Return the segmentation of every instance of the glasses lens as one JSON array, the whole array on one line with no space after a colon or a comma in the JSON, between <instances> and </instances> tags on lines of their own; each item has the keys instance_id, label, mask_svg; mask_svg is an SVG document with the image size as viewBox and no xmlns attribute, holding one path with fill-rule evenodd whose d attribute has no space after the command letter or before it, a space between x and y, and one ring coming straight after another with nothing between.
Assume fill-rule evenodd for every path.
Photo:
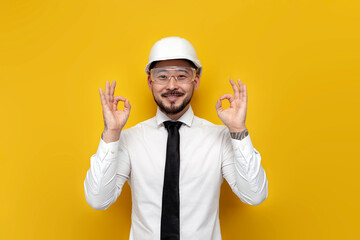
<instances>
[{"instance_id":1,"label":"glasses lens","mask_svg":"<svg viewBox=\"0 0 360 240\"><path fill-rule=\"evenodd\" d=\"M195 69L188 67L167 67L165 68L155 68L151 70L151 78L158 83L162 84L166 84L170 79L173 75L174 76L178 83L188 83L192 81L194 77L195 73Z\"/></svg>"}]
</instances>

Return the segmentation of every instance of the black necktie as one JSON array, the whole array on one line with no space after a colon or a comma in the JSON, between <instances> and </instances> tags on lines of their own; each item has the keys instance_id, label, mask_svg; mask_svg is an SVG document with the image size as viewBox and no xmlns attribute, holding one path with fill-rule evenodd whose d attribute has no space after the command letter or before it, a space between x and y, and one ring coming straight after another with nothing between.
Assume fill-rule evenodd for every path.
<instances>
[{"instance_id":1,"label":"black necktie","mask_svg":"<svg viewBox=\"0 0 360 240\"><path fill-rule=\"evenodd\" d=\"M180 234L179 229L180 225L179 216L179 172L180 162L179 141L180 143L179 129L182 123L181 122L165 121L164 125L168 132L167 148L166 155L166 159L163 190L162 203L161 228L161 240L180 240Z\"/></svg>"}]
</instances>

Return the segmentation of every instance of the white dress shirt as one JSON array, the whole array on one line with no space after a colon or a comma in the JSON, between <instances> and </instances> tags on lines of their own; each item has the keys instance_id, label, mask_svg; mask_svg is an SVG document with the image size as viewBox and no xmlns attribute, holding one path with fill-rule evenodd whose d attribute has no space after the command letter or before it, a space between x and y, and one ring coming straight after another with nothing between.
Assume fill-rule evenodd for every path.
<instances>
[{"instance_id":1,"label":"white dress shirt","mask_svg":"<svg viewBox=\"0 0 360 240\"><path fill-rule=\"evenodd\" d=\"M221 239L219 219L219 202L220 188L224 177L234 193L239 197L242 202L252 205L258 205L267 198L268 190L268 183L265 172L261 164L261 155L253 146L249 135L241 140L231 139L228 127L221 125L215 125L206 120L196 117L191 107L177 120L183 122L179 130L180 136L180 167L179 180L180 202L180 239L185 240L217 240ZM107 209L118 197L126 180L130 184L132 195L132 211L130 235L130 240L160 239L160 233L162 202L162 196L166 155L167 131L162 123L170 119L158 109L156 116L121 132L120 140L106 144L101 138L96 154L91 156L91 165L84 182L85 197L89 205L95 209L102 210Z\"/></svg>"}]
</instances>

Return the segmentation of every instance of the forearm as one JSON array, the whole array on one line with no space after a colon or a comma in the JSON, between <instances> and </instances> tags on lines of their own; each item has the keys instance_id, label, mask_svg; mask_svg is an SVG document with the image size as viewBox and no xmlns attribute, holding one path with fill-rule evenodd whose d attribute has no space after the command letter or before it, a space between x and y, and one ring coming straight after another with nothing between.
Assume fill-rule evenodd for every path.
<instances>
[{"instance_id":1,"label":"forearm","mask_svg":"<svg viewBox=\"0 0 360 240\"><path fill-rule=\"evenodd\" d=\"M264 201L267 197L268 191L268 184L266 175L264 170L261 164L261 155L253 146L249 135L246 128L244 131L236 135L238 139L232 138L234 153L235 174L237 194L242 201L248 204L257 205ZM242 140L237 140L240 138Z\"/></svg>"},{"instance_id":2,"label":"forearm","mask_svg":"<svg viewBox=\"0 0 360 240\"><path fill-rule=\"evenodd\" d=\"M124 168L121 164L125 164L120 162L118 157L119 153L118 149L119 141L107 143L105 143L101 138L97 153L91 157L91 164L90 168L87 173L84 183L84 187L85 195L87 201L89 205L95 209L99 210L103 210L107 208L114 202L120 194L122 187L127 178L127 174L119 174L118 169ZM126 164L125 168L127 168Z\"/></svg>"},{"instance_id":3,"label":"forearm","mask_svg":"<svg viewBox=\"0 0 360 240\"><path fill-rule=\"evenodd\" d=\"M121 131L119 130L111 130L107 129L106 125L105 123L105 128L103 132L102 133L101 137L105 143L115 142L119 140L120 138Z\"/></svg>"},{"instance_id":4,"label":"forearm","mask_svg":"<svg viewBox=\"0 0 360 240\"><path fill-rule=\"evenodd\" d=\"M248 131L245 126L244 128L233 131L228 129L230 132L224 132L224 148L222 164L222 169L223 175L236 195L240 198L242 202L252 205L257 205L264 201L267 197L268 184L265 172L261 165L261 157L259 152L253 147Z\"/></svg>"}]
</instances>

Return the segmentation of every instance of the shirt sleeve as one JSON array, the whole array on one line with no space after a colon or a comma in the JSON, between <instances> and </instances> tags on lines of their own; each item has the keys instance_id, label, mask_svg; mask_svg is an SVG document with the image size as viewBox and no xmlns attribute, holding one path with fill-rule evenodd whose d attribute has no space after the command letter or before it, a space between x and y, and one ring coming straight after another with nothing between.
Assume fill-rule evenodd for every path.
<instances>
[{"instance_id":1,"label":"shirt sleeve","mask_svg":"<svg viewBox=\"0 0 360 240\"><path fill-rule=\"evenodd\" d=\"M261 155L253 146L251 141L250 134L241 140L232 139L228 131L224 133L223 142L222 169L223 176L229 184L232 190L240 199L243 202L250 205L258 205L266 199L268 195L268 183L266 174L261 164Z\"/></svg>"},{"instance_id":2,"label":"shirt sleeve","mask_svg":"<svg viewBox=\"0 0 360 240\"><path fill-rule=\"evenodd\" d=\"M92 155L90 159L90 168L87 173L84 183L84 190L87 203L93 208L97 210L105 210L113 203L114 203L120 194L124 184L130 175L130 162L128 153L124 139L123 132L122 132L119 140L114 142L106 143L100 137L100 142L96 154Z\"/></svg>"}]
</instances>

